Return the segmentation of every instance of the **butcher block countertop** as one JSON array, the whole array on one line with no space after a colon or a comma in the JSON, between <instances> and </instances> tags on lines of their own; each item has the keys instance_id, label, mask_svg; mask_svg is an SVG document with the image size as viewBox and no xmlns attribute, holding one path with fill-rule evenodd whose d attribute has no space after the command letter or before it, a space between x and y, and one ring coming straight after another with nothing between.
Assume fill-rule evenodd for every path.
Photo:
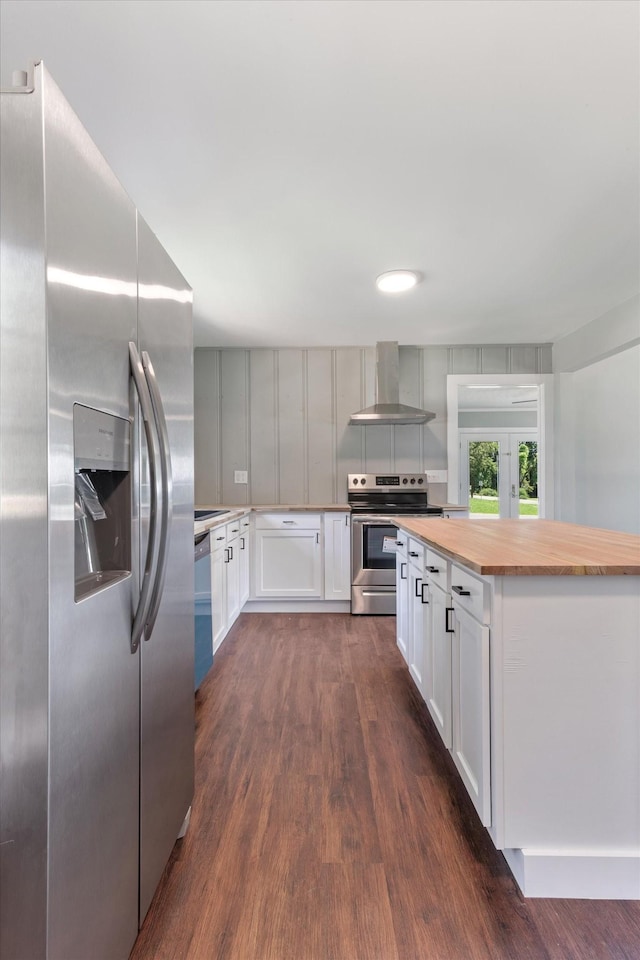
<instances>
[{"instance_id":1,"label":"butcher block countertop","mask_svg":"<svg viewBox=\"0 0 640 960\"><path fill-rule=\"evenodd\" d=\"M480 574L500 576L594 576L640 575L640 536L550 520L493 520L463 519L452 521L396 517L392 518L397 526L453 560Z\"/></svg>"}]
</instances>

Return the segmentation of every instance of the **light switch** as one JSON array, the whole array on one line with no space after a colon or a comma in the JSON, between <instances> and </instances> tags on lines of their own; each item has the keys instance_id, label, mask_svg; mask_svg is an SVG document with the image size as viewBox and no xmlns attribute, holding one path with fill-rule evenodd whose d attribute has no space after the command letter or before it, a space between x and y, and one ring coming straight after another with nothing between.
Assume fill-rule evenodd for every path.
<instances>
[{"instance_id":1,"label":"light switch","mask_svg":"<svg viewBox=\"0 0 640 960\"><path fill-rule=\"evenodd\" d=\"M427 483L447 483L447 478L448 474L447 470L427 470L426 473Z\"/></svg>"},{"instance_id":2,"label":"light switch","mask_svg":"<svg viewBox=\"0 0 640 960\"><path fill-rule=\"evenodd\" d=\"M239 484L248 484L248 471L236 470L234 472L234 483Z\"/></svg>"}]
</instances>

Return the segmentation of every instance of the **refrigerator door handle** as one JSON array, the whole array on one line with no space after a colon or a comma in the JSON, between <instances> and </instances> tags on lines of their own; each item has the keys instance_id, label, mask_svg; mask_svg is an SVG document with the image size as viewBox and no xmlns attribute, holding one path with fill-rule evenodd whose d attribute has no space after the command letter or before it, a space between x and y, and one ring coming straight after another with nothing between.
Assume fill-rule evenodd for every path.
<instances>
[{"instance_id":1,"label":"refrigerator door handle","mask_svg":"<svg viewBox=\"0 0 640 960\"><path fill-rule=\"evenodd\" d=\"M158 613L164 585L168 555L173 503L172 469L168 430L162 399L152 362L147 351L142 352L142 363L148 385L160 448L160 475L162 495L161 502L160 542L156 572L149 609L145 624L144 636L146 640L150 639Z\"/></svg>"},{"instance_id":2,"label":"refrigerator door handle","mask_svg":"<svg viewBox=\"0 0 640 960\"><path fill-rule=\"evenodd\" d=\"M149 453L150 501L150 524L144 571L137 608L134 617L131 632L131 654L136 653L145 627L151 602L153 581L152 570L158 535L158 513L157 506L161 480L157 467L159 454L157 437L154 431L155 421L151 398L144 371L135 343L129 341L129 353L131 370L140 405Z\"/></svg>"}]
</instances>

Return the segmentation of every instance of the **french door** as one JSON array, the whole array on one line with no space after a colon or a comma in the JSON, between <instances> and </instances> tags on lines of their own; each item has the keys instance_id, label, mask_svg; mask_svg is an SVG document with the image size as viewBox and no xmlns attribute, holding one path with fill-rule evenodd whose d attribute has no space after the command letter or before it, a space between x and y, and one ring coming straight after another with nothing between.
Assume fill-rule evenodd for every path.
<instances>
[{"instance_id":1,"label":"french door","mask_svg":"<svg viewBox=\"0 0 640 960\"><path fill-rule=\"evenodd\" d=\"M520 518L536 519L540 514L540 506L538 494L538 442L537 431L520 431L515 432L497 431L486 432L460 431L460 502L468 505L470 517L479 519Z\"/></svg>"}]
</instances>

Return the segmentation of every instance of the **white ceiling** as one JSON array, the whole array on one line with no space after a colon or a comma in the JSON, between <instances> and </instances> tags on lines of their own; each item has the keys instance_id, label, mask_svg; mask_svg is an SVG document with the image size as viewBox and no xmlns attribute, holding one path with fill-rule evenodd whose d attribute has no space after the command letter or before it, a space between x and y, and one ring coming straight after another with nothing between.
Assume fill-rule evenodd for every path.
<instances>
[{"instance_id":1,"label":"white ceiling","mask_svg":"<svg viewBox=\"0 0 640 960\"><path fill-rule=\"evenodd\" d=\"M638 3L634 0L262 0L201 2L2 0L2 83L30 60L41 57L146 218L195 290L196 343L215 345L318 345L371 344L384 339L420 344L554 341L636 294L639 287ZM423 271L425 280L414 292L396 297L375 292L374 276L397 265Z\"/></svg>"}]
</instances>

